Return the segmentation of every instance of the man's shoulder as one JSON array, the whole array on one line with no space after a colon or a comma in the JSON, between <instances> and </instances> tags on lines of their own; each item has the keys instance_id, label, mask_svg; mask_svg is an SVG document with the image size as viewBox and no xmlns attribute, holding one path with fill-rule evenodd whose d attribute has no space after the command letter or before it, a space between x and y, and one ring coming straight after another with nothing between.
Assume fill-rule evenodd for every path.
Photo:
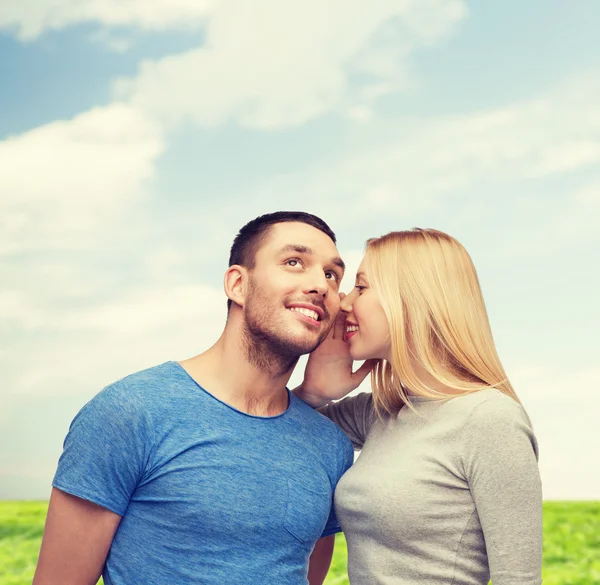
<instances>
[{"instance_id":1,"label":"man's shoulder","mask_svg":"<svg viewBox=\"0 0 600 585\"><path fill-rule=\"evenodd\" d=\"M145 386L158 384L163 385L170 380L180 378L181 373L176 362L168 361L130 374L123 377L109 385L109 387L122 388L133 388L141 386Z\"/></svg>"},{"instance_id":2,"label":"man's shoulder","mask_svg":"<svg viewBox=\"0 0 600 585\"><path fill-rule=\"evenodd\" d=\"M165 362L165 363L132 373L111 383L102 389L90 402L91 404L117 402L123 407L127 407L131 408L136 405L140 405L151 397L154 391L163 389L170 380L175 378L177 373L174 367L174 362Z\"/></svg>"}]
</instances>

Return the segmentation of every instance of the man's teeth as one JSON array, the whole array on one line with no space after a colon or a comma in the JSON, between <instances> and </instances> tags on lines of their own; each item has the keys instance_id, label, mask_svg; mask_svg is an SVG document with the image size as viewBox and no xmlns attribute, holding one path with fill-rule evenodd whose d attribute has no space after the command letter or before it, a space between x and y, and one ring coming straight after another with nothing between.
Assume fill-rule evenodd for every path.
<instances>
[{"instance_id":1,"label":"man's teeth","mask_svg":"<svg viewBox=\"0 0 600 585\"><path fill-rule=\"evenodd\" d=\"M351 332L360 330L359 329L359 327L355 325L350 325L346 326L346 332Z\"/></svg>"},{"instance_id":2,"label":"man's teeth","mask_svg":"<svg viewBox=\"0 0 600 585\"><path fill-rule=\"evenodd\" d=\"M298 312L313 319L318 321L319 320L319 316L317 312L306 308L298 307L291 307L290 310L293 311Z\"/></svg>"}]
</instances>

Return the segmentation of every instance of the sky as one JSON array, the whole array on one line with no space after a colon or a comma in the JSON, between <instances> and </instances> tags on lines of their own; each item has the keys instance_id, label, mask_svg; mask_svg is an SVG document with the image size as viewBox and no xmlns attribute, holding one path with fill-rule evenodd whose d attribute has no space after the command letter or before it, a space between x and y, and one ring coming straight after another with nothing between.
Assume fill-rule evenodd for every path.
<instances>
[{"instance_id":1,"label":"sky","mask_svg":"<svg viewBox=\"0 0 600 585\"><path fill-rule=\"evenodd\" d=\"M540 445L540 468L545 499L600 499L600 467L593 463L600 440L600 366L598 361L600 216L600 50L597 38L600 4L591 0L574 3L549 1L480 3L457 0L306 0L300 3L277 0L40 0L0 4L0 499L46 499L70 421L87 400L114 380L146 367L195 355L212 345L223 328L226 312L222 281L231 243L240 226L262 213L285 209L312 212L326 220L337 234L339 249L349 269L340 289L350 291L366 238L417 226L445 230L465 245L477 268L501 360L531 419ZM303 360L292 376L292 385L301 381Z\"/></svg>"}]
</instances>

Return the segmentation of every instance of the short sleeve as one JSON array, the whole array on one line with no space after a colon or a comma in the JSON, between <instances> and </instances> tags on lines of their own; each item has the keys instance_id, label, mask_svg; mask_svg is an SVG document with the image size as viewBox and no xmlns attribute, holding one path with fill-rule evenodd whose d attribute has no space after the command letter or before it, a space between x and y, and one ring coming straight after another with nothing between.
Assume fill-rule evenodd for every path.
<instances>
[{"instance_id":1,"label":"short sleeve","mask_svg":"<svg viewBox=\"0 0 600 585\"><path fill-rule=\"evenodd\" d=\"M340 429L346 434L355 449L360 450L376 417L374 409L372 394L369 392L364 392L329 404L318 409L319 412L337 424Z\"/></svg>"},{"instance_id":2,"label":"short sleeve","mask_svg":"<svg viewBox=\"0 0 600 585\"><path fill-rule=\"evenodd\" d=\"M542 553L542 497L541 482L537 462L537 444L529 419L521 405L502 395L503 401L488 400L478 405L468 419L463 437L464 469L474 501L485 539L491 577L494 585L539 585L541 581Z\"/></svg>"},{"instance_id":3,"label":"short sleeve","mask_svg":"<svg viewBox=\"0 0 600 585\"><path fill-rule=\"evenodd\" d=\"M147 414L143 408L139 398L126 387L122 381L103 390L82 408L72 422L64 443L63 450L52 485L60 490L95 503L123 516L132 495L143 475L152 443L152 431Z\"/></svg>"},{"instance_id":4,"label":"short sleeve","mask_svg":"<svg viewBox=\"0 0 600 585\"><path fill-rule=\"evenodd\" d=\"M352 445L347 437L338 431L337 435L338 439L337 460L338 464L336 486L342 476L351 466L354 460L354 451ZM332 493L331 511L326 525L321 537L328 536L342 531L336 516L333 503L333 495Z\"/></svg>"}]
</instances>

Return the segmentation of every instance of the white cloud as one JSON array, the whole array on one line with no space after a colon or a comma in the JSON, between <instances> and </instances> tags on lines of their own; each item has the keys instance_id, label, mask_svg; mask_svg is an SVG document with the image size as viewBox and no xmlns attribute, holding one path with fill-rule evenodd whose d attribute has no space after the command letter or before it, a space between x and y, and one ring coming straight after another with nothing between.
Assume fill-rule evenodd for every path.
<instances>
[{"instance_id":1,"label":"white cloud","mask_svg":"<svg viewBox=\"0 0 600 585\"><path fill-rule=\"evenodd\" d=\"M30 40L50 29L58 29L84 22L96 22L104 27L92 33L92 39L120 52L128 50L132 41L118 31L123 26L157 30L203 27L206 33L203 46L158 60L143 62L136 78L119 80L115 85L115 93L168 123L188 118L200 125L215 125L231 119L246 127L271 128L297 125L339 106L346 110L354 95L362 101L371 101L379 96L415 84L409 61L415 49L438 42L453 31L467 13L464 0L375 0L367 4L360 0L307 0L301 3L261 0L198 1L194 0L133 0L118 2L111 0L43 0L30 2L6 3L0 7L0 28L14 28L21 39ZM356 74L363 80L357 83Z\"/></svg>"},{"instance_id":2,"label":"white cloud","mask_svg":"<svg viewBox=\"0 0 600 585\"><path fill-rule=\"evenodd\" d=\"M21 290L0 290L0 323L4 327L8 325L15 325L23 331L28 331L37 329L42 326L46 318L46 313L40 308L33 305L30 300L26 298Z\"/></svg>"},{"instance_id":3,"label":"white cloud","mask_svg":"<svg viewBox=\"0 0 600 585\"><path fill-rule=\"evenodd\" d=\"M170 325L185 314L191 312L196 316L205 317L219 311L215 309L221 302L226 303L223 293L213 288L200 285L189 285L161 289L141 290L132 290L109 303L70 309L60 314L48 311L36 304L36 296L27 296L18 291L2 291L0 299L0 322L11 323L25 330L79 333L97 333L121 335L139 335L143 337L150 335Z\"/></svg>"},{"instance_id":4,"label":"white cloud","mask_svg":"<svg viewBox=\"0 0 600 585\"><path fill-rule=\"evenodd\" d=\"M352 142L354 149L340 153L337 164L327 160L327 166L307 168L301 172L274 177L257 189L254 197L267 200L284 191L291 198L300 197L325 215L335 216L339 211L339 201L343 200L344 216L362 221L383 214L398 217L433 211L446 200L455 197L475 203L489 200L498 194L488 195L490 184L507 190L507 198L513 199L510 190L519 182L542 179L579 170L595 168L600 162L600 118L597 114L597 104L600 100L600 75L591 74L578 77L546 93L543 97L488 111L415 120L407 119L388 120L385 140L381 139L381 128L377 124L363 125L364 131ZM591 208L594 202L577 204L577 209Z\"/></svg>"},{"instance_id":5,"label":"white cloud","mask_svg":"<svg viewBox=\"0 0 600 585\"><path fill-rule=\"evenodd\" d=\"M3 304L0 324L16 326L29 333L29 348L27 352L9 350L1 357L5 363L6 395L54 395L84 392L91 386L97 390L112 380L142 368L170 359L182 359L206 349L215 342L225 324L226 310L226 298L223 292L209 286L189 285L128 291L110 301L55 312L38 305L35 297L17 296L15 302ZM56 340L49 345L48 338Z\"/></svg>"},{"instance_id":6,"label":"white cloud","mask_svg":"<svg viewBox=\"0 0 600 585\"><path fill-rule=\"evenodd\" d=\"M120 306L97 300L112 295L120 277L119 260L123 250L144 226L147 219L140 211L154 172L155 161L164 147L162 135L155 123L128 105L114 104L107 107L90 110L70 120L52 123L0 142L0 265L5 285L0 293L0 328L5 349L0 356L3 366L6 396L23 393L75 392L93 378L95 373L124 371L118 365L128 365L127 356L146 364L139 356L145 346L152 356L152 339L159 345L170 336L164 333L166 313L171 301L188 308L186 292L182 290L171 291L161 307L159 293L126 297ZM11 411L8 400L4 412ZM140 330L138 339L132 330ZM119 347L115 339L124 339Z\"/></svg>"},{"instance_id":7,"label":"white cloud","mask_svg":"<svg viewBox=\"0 0 600 585\"><path fill-rule=\"evenodd\" d=\"M47 30L56 30L82 23L97 23L108 27L131 26L153 31L159 31L173 29L182 29L200 26L220 0L22 0L0 2L0 29L15 29L18 37L25 41L33 40Z\"/></svg>"},{"instance_id":8,"label":"white cloud","mask_svg":"<svg viewBox=\"0 0 600 585\"><path fill-rule=\"evenodd\" d=\"M595 113L595 105L600 97L600 76L594 74L573 79L568 83L549 92L540 98L496 110L431 122L418 144L419 154L424 155L427 149L430 153L427 169L461 185L477 177L493 177L506 176L512 178L543 177L589 166L600 162L600 118Z\"/></svg>"},{"instance_id":9,"label":"white cloud","mask_svg":"<svg viewBox=\"0 0 600 585\"><path fill-rule=\"evenodd\" d=\"M211 287L200 285L190 285L170 288L129 292L126 297L112 303L79 313L73 311L66 319L62 317L53 323L53 327L74 332L81 331L94 331L117 335L138 336L142 339L167 329L175 331L182 322L189 321L192 329L197 332L198 325L202 325L200 341L206 341L206 334L216 320L222 328L224 324L224 310L226 298L223 292Z\"/></svg>"},{"instance_id":10,"label":"white cloud","mask_svg":"<svg viewBox=\"0 0 600 585\"><path fill-rule=\"evenodd\" d=\"M208 20L204 46L154 62L143 62L138 76L132 79L122 79L114 87L119 98L130 99L134 105L170 123L190 119L200 125L217 125L231 118L243 126L265 129L297 125L343 104L351 92L350 76L354 73L368 73L371 79L361 85L362 91L385 84L387 92L402 87L410 69L407 61L414 49L446 36L467 13L462 0L378 0L367 4L359 0L310 0L300 3L286 3L279 0L257 0L251 3L241 0L220 4Z\"/></svg>"},{"instance_id":11,"label":"white cloud","mask_svg":"<svg viewBox=\"0 0 600 585\"><path fill-rule=\"evenodd\" d=\"M555 240L562 241L566 238L571 237L577 237L580 242L591 236L598 236L598 217L600 217L600 180L597 180L575 192L573 198L563 210L553 225L549 226L547 230L549 236L554 235Z\"/></svg>"},{"instance_id":12,"label":"white cloud","mask_svg":"<svg viewBox=\"0 0 600 585\"><path fill-rule=\"evenodd\" d=\"M362 105L357 105L351 107L347 109L346 113L347 117L357 122L363 123L367 122L372 118L373 114L372 109L366 106Z\"/></svg>"},{"instance_id":13,"label":"white cloud","mask_svg":"<svg viewBox=\"0 0 600 585\"><path fill-rule=\"evenodd\" d=\"M0 255L38 249L79 247L99 229L106 229L127 210L129 205L143 197L146 183L153 176L155 160L164 148L162 136L156 124L139 112L126 105L114 104L107 107L94 109L79 115L71 120L54 122L0 142L0 193Z\"/></svg>"},{"instance_id":14,"label":"white cloud","mask_svg":"<svg viewBox=\"0 0 600 585\"><path fill-rule=\"evenodd\" d=\"M591 185L582 189L576 194L575 199L579 204L586 206L594 207L597 209L600 205L600 180L595 184Z\"/></svg>"},{"instance_id":15,"label":"white cloud","mask_svg":"<svg viewBox=\"0 0 600 585\"><path fill-rule=\"evenodd\" d=\"M133 38L127 36L123 34L116 34L110 29L103 28L97 31L90 36L90 40L104 46L114 53L125 53L130 50L134 43Z\"/></svg>"}]
</instances>

